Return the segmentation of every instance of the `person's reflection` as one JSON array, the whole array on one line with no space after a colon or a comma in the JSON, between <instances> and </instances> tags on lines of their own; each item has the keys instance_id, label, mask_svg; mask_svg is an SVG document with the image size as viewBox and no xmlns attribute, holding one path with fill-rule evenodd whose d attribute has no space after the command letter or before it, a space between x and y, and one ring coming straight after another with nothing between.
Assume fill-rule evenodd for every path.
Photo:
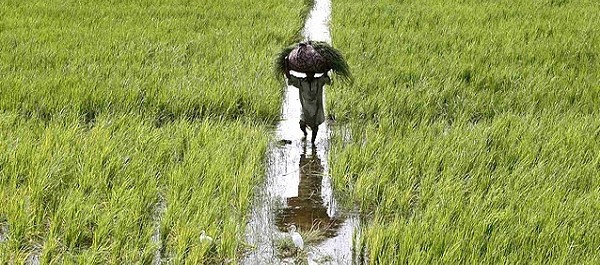
<instances>
[{"instance_id":1,"label":"person's reflection","mask_svg":"<svg viewBox=\"0 0 600 265\"><path fill-rule=\"evenodd\" d=\"M298 196L286 198L288 206L278 211L276 218L276 224L281 231L286 231L289 225L294 224L302 230L306 231L316 229L322 231L327 238L336 236L336 232L344 220L330 217L327 213L327 208L324 203L321 195L322 189L323 167L314 147L313 146L311 154L306 155L306 144L301 155L299 168L300 180L298 190Z\"/></svg>"}]
</instances>

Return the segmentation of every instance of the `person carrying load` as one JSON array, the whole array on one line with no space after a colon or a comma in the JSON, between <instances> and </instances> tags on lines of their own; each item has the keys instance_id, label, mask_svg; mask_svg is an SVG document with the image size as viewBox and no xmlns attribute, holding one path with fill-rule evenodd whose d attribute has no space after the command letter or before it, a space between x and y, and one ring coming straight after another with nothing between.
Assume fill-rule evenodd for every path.
<instances>
[{"instance_id":1,"label":"person carrying load","mask_svg":"<svg viewBox=\"0 0 600 265\"><path fill-rule=\"evenodd\" d=\"M323 101L323 89L326 84L331 84L331 73L332 71L341 77L343 81L351 81L351 76L348 65L340 52L324 42L306 41L287 47L278 55L276 63L276 72L280 77L282 73L287 79L287 84L295 87L299 89L299 97L302 108L302 112L299 123L305 139L307 135L306 127L308 126L312 132L312 137L311 142L314 146L319 125L325 121Z\"/></svg>"}]
</instances>

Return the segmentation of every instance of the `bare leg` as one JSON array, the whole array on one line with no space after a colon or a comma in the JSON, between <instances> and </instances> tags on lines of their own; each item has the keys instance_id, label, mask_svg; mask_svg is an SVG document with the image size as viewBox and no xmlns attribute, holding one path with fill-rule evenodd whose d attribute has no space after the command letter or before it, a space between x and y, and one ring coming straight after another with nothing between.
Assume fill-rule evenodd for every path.
<instances>
[{"instance_id":1,"label":"bare leg","mask_svg":"<svg viewBox=\"0 0 600 265\"><path fill-rule=\"evenodd\" d=\"M306 128L307 126L305 122L301 120L300 119L299 125L300 123L300 128L302 131L304 135L304 137L305 139L307 135Z\"/></svg>"}]
</instances>

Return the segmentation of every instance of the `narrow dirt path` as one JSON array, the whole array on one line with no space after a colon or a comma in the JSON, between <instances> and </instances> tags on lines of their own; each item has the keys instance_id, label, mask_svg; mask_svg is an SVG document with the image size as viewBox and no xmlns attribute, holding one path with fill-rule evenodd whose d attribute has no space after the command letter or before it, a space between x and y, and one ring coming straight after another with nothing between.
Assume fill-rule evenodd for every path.
<instances>
[{"instance_id":1,"label":"narrow dirt path","mask_svg":"<svg viewBox=\"0 0 600 265\"><path fill-rule=\"evenodd\" d=\"M320 125L315 148L304 138L298 124L301 112L298 89L288 85L282 107L282 118L276 128L276 140L283 140L288 143L274 142L269 149L266 182L255 191L256 197L252 214L247 230L247 241L256 248L243 260L243 264L352 264L352 238L355 230L358 226L358 218L352 215L346 215L338 208L335 200L329 175L328 157L330 129L328 121ZM331 44L329 25L331 14L331 0L316 0L303 29L304 40L324 41ZM305 260L296 260L300 257L290 258L283 257L277 247L287 235L287 227L292 224L298 227L304 236L309 231L319 237L304 237L306 247Z\"/></svg>"}]
</instances>

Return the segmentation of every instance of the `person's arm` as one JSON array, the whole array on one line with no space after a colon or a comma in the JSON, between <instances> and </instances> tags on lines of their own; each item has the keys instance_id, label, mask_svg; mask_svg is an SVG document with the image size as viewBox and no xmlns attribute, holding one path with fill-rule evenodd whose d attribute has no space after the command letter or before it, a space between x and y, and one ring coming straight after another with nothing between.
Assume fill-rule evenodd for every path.
<instances>
[{"instance_id":1,"label":"person's arm","mask_svg":"<svg viewBox=\"0 0 600 265\"><path fill-rule=\"evenodd\" d=\"M295 86L293 87L299 88L301 87L300 82L301 82L300 79L290 74L288 76L288 85Z\"/></svg>"},{"instance_id":2,"label":"person's arm","mask_svg":"<svg viewBox=\"0 0 600 265\"><path fill-rule=\"evenodd\" d=\"M288 58L286 55L285 60L284 73L287 78L289 79L291 75L290 76L290 71Z\"/></svg>"},{"instance_id":3,"label":"person's arm","mask_svg":"<svg viewBox=\"0 0 600 265\"><path fill-rule=\"evenodd\" d=\"M330 85L332 82L330 81L332 81L330 77L330 72L332 71L328 71L325 73L320 77L319 76L319 81L323 83L324 84Z\"/></svg>"}]
</instances>

